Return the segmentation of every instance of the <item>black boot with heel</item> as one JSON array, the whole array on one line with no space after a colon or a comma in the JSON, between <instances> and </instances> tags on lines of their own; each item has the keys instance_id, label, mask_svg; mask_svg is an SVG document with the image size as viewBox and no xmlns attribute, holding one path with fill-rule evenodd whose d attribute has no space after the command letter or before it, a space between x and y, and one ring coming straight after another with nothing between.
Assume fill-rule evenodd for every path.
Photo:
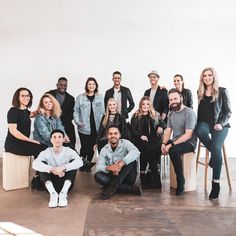
<instances>
[{"instance_id":1,"label":"black boot with heel","mask_svg":"<svg viewBox=\"0 0 236 236\"><path fill-rule=\"evenodd\" d=\"M216 183L212 181L212 188L211 192L209 196L209 200L217 199L219 196L220 188L220 184L218 183Z\"/></svg>"}]
</instances>

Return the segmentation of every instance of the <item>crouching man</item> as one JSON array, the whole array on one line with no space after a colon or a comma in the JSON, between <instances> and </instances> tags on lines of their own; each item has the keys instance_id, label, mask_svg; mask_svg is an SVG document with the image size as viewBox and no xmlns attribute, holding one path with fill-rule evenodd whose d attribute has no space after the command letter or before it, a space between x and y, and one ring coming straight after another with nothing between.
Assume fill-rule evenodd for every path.
<instances>
[{"instance_id":1,"label":"crouching man","mask_svg":"<svg viewBox=\"0 0 236 236\"><path fill-rule=\"evenodd\" d=\"M67 195L68 191L72 189L76 175L76 170L82 166L83 164L82 160L79 156L75 151L68 147L64 147L63 144L65 134L62 130L56 129L51 132L50 137L53 147L50 147L43 151L39 154L38 158L33 161L33 169L39 171L40 178L45 184L45 186L48 191L50 195L50 200L48 206L51 208L59 206L60 207L64 207L68 205Z\"/></svg>"},{"instance_id":2,"label":"crouching man","mask_svg":"<svg viewBox=\"0 0 236 236\"><path fill-rule=\"evenodd\" d=\"M111 125L108 129L107 134L108 144L101 149L100 156L98 162L96 166L95 181L104 187L104 191L101 193L100 198L103 199L108 199L112 197L116 192L129 193L141 195L141 188L135 185L137 174L137 163L140 153L136 147L129 141L124 139L120 139L120 132L117 126Z\"/></svg>"}]
</instances>

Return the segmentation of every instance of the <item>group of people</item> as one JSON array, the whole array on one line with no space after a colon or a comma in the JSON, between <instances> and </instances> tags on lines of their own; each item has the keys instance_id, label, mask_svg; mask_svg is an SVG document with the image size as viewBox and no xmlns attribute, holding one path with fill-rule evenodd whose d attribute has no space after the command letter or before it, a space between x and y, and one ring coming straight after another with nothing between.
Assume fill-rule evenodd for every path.
<instances>
[{"instance_id":1,"label":"group of people","mask_svg":"<svg viewBox=\"0 0 236 236\"><path fill-rule=\"evenodd\" d=\"M113 87L106 91L104 98L98 91L98 84L95 78L89 76L85 85L85 92L79 95L76 99L67 92L68 80L64 77L58 78L57 89L46 92L41 98L37 110L32 112L29 111L33 98L31 91L26 88L18 88L13 97L12 106L8 112L8 132L5 144L5 151L19 155L34 155L33 167L50 195L49 207L67 206L67 193L73 186L77 169L90 172L95 163L92 160L96 149L100 152L96 167L95 180L104 188L99 198L104 199L110 198L117 192L141 194L141 187L135 184L139 168L141 184L143 188L161 188L160 167L161 154L169 155L175 170L177 181L176 195L181 195L184 191L184 185L185 181L182 166L181 155L196 150L197 136L211 153L210 165L213 169L212 188L209 199L218 199L220 188L220 177L222 162L221 148L227 135L229 126L228 120L231 114L229 98L226 88L219 87L216 73L213 68L206 68L201 73L198 91L198 112L197 117L193 110L192 92L185 88L183 77L179 74L174 75L174 82L175 88L168 91L165 87L159 85L159 74L155 71L151 71L148 75L151 86L140 100L138 108L131 117L131 123L127 122L128 115L133 109L135 105L130 89L121 85L122 74L117 70L112 75ZM76 138L73 121L77 126L81 146L79 155L75 148ZM31 117L35 117L34 125L33 138L30 137Z\"/></svg>"}]
</instances>

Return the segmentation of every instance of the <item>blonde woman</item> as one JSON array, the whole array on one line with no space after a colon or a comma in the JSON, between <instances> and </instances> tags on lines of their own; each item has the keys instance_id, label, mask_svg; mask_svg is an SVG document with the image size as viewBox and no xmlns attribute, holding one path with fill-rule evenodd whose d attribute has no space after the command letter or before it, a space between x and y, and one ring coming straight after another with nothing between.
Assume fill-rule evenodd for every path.
<instances>
[{"instance_id":1,"label":"blonde woman","mask_svg":"<svg viewBox=\"0 0 236 236\"><path fill-rule=\"evenodd\" d=\"M107 131L109 127L109 126L114 125L118 127L120 131L122 140L123 139L130 139L129 131L127 127L126 121L124 116L119 113L118 112L118 105L116 100L114 99L116 98L109 98L107 104L106 108L106 112L102 119L98 133L96 143L95 148L97 147L99 152L108 142L107 135Z\"/></svg>"},{"instance_id":2,"label":"blonde woman","mask_svg":"<svg viewBox=\"0 0 236 236\"><path fill-rule=\"evenodd\" d=\"M161 152L160 150L161 140L160 135L163 131L164 126L164 122L159 122L158 117L158 113L154 109L151 102L150 97L144 96L140 101L139 105L139 109L135 112L131 120L131 129L132 139L134 143L139 149L141 153L140 158L140 176L141 184L146 188L161 188L161 183L159 171L160 159ZM149 165L149 169L147 169L147 165Z\"/></svg>"},{"instance_id":3,"label":"blonde woman","mask_svg":"<svg viewBox=\"0 0 236 236\"><path fill-rule=\"evenodd\" d=\"M64 128L60 119L61 111L60 105L58 101L50 94L45 93L41 98L38 106L38 110L44 109L44 114L39 114L35 117L34 126L34 130L33 135L35 140L39 141L40 143L46 147L48 147L52 146L50 139L50 134L53 130L58 129L62 130L65 134L65 132ZM68 136L65 136L64 141L65 142L69 142L69 140Z\"/></svg>"},{"instance_id":4,"label":"blonde woman","mask_svg":"<svg viewBox=\"0 0 236 236\"><path fill-rule=\"evenodd\" d=\"M220 178L222 163L222 157L221 148L228 133L228 128L230 127L228 121L231 115L231 111L229 97L226 88L219 87L216 73L213 68L210 67L203 70L201 74L200 79L198 91L198 100L199 104L198 109L198 118L196 131L197 135L200 140L206 147L211 153L211 157L209 165L213 168L212 189L209 198L210 200L218 198L220 190ZM211 137L208 135L211 134Z\"/></svg>"}]
</instances>

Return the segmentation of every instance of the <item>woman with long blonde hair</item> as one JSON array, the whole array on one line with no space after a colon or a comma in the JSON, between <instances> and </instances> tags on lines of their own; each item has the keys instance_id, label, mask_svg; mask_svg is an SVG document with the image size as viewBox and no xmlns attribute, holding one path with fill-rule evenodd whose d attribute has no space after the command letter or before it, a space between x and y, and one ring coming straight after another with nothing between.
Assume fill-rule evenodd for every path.
<instances>
[{"instance_id":1,"label":"woman with long blonde hair","mask_svg":"<svg viewBox=\"0 0 236 236\"><path fill-rule=\"evenodd\" d=\"M43 146L48 147L52 146L50 139L50 134L53 130L58 129L62 130L65 133L64 127L60 119L61 111L60 105L58 101L50 94L45 93L41 98L39 102L38 109L39 110L44 110L44 114L39 114L35 117L34 126L34 130L33 135L35 140L38 140ZM64 141L68 143L70 141L69 140L68 136L65 136Z\"/></svg>"},{"instance_id":2,"label":"woman with long blonde hair","mask_svg":"<svg viewBox=\"0 0 236 236\"><path fill-rule=\"evenodd\" d=\"M116 98L109 98L107 104L106 108L106 112L101 121L101 123L99 129L95 146L95 148L97 147L99 152L108 142L107 135L107 131L110 125L114 125L118 127L120 131L121 135L121 138L126 139L130 139L130 137L129 130L128 130L126 122L125 117L118 112L118 105L116 100L114 99Z\"/></svg>"},{"instance_id":3,"label":"woman with long blonde hair","mask_svg":"<svg viewBox=\"0 0 236 236\"><path fill-rule=\"evenodd\" d=\"M161 139L160 135L165 127L164 122L160 120L158 114L154 109L151 102L150 97L145 96L140 99L139 108L134 114L131 120L131 133L133 142L139 149L141 153L140 158L140 176L141 184L146 188L161 188L161 182L159 170L160 168L160 162L161 150L160 152Z\"/></svg>"},{"instance_id":4,"label":"woman with long blonde hair","mask_svg":"<svg viewBox=\"0 0 236 236\"><path fill-rule=\"evenodd\" d=\"M228 133L229 125L228 121L231 115L231 111L229 98L228 93L226 88L219 87L218 82L217 75L214 69L210 67L203 69L200 78L198 92L198 118L196 130L197 135L200 140L211 153L211 158L209 164L209 166L213 168L212 189L209 198L210 200L218 198L220 190L220 178L222 163L222 156L221 149L225 139ZM209 136L211 133L211 137Z\"/></svg>"}]
</instances>

